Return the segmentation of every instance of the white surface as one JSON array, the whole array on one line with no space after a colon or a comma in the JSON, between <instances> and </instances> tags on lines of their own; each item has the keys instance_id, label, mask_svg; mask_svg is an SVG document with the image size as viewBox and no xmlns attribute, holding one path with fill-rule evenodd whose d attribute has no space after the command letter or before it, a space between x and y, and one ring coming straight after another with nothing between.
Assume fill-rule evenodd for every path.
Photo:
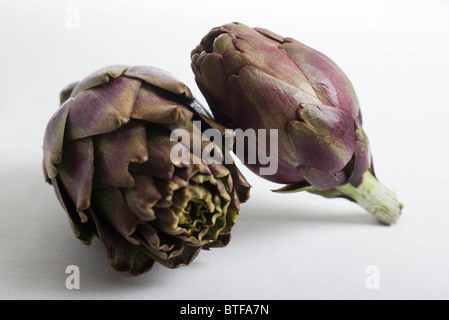
<instances>
[{"instance_id":1,"label":"white surface","mask_svg":"<svg viewBox=\"0 0 449 320\"><path fill-rule=\"evenodd\" d=\"M449 299L449 274L448 145L447 141L449 52L449 1L227 1L222 5L215 1L170 1L165 2L133 1L0 1L0 299L34 298L183 299ZM65 215L41 173L42 139L46 124L58 105L58 96L61 88L103 66L111 64L147 64L168 70L188 85L200 100L204 101L196 87L190 67L190 52L210 28L232 21L268 28L282 35L295 38L327 54L345 71L354 84L362 106L365 128L371 140L376 170L381 180L395 191L405 206L400 223L390 228L382 226L360 208L344 200L329 200L308 194L278 195L269 190L277 187L243 170L253 185L251 201L243 206L233 233L233 239L227 248L205 251L188 267L172 270L156 265L151 272L138 277L115 272L108 266L102 244L97 239L92 247L86 247L74 238ZM67 290L65 268L73 264L79 266L81 274L81 290ZM71 30L66 27L66 7L76 5L80 13L80 29ZM380 273L380 290L368 290L366 268L371 265L378 266Z\"/></svg>"}]
</instances>

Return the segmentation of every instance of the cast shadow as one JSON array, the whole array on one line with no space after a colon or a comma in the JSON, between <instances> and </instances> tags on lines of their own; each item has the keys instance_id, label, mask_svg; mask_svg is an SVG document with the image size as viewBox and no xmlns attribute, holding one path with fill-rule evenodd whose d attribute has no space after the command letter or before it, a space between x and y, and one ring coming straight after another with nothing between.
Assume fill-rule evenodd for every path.
<instances>
[{"instance_id":1,"label":"cast shadow","mask_svg":"<svg viewBox=\"0 0 449 320\"><path fill-rule=\"evenodd\" d=\"M0 196L0 202L2 209L0 217L0 256L2 267L2 283L11 288L11 292L0 292L0 295L13 296L19 298L39 297L40 293L44 298L75 298L83 296L89 291L94 297L96 293L107 292L120 292L124 290L156 287L165 285L164 280L175 272L166 271L162 266L155 264L152 271L142 275L137 276L115 271L108 264L106 254L101 242L96 238L91 246L84 245L76 238L71 229L67 216L58 202L51 186L46 184L39 168L21 168L9 172L1 172L2 186L8 186ZM70 273L66 273L66 268L70 265L78 266L80 271L80 282L81 290L68 290L66 286L66 280Z\"/></svg>"},{"instance_id":2,"label":"cast shadow","mask_svg":"<svg viewBox=\"0 0 449 320\"><path fill-rule=\"evenodd\" d=\"M108 265L105 251L100 241L96 238L90 247L84 245L75 238L69 226L68 219L55 197L52 187L45 184L39 171L23 168L5 176L3 182L10 186L8 194L2 196L2 201L8 201L14 210L3 217L8 225L4 228L18 229L20 241L14 245L21 246L17 252L9 251L4 255L15 261L10 273L12 278L8 282L31 292L47 292L54 298L69 298L86 297L86 292L94 297L104 292L122 292L122 290L136 290L163 287L182 282L183 268L173 270L167 269L156 263L150 272L137 276L115 271ZM274 209L268 205L250 201L242 206L242 210L236 226L249 237L258 236L262 230L270 231L273 224L280 221L277 225L277 236L282 237L282 228L293 225L299 232L308 226L320 224L381 225L374 217L361 211L352 210L348 213L340 214L325 212L317 207L307 207L297 210L293 204ZM67 290L65 283L68 276L65 268L70 265L77 265L80 269L82 290ZM25 224L31 220L34 226L28 226L27 232L20 233L21 226ZM187 268L192 269L205 267L194 263ZM10 237L5 237L6 241L15 241ZM3 243L6 248L10 243Z\"/></svg>"}]
</instances>

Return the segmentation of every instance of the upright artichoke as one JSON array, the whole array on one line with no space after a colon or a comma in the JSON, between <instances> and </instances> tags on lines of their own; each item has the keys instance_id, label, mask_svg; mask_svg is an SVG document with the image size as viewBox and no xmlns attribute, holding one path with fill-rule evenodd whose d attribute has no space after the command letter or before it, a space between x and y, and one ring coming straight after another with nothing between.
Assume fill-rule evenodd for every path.
<instances>
[{"instance_id":1,"label":"upright artichoke","mask_svg":"<svg viewBox=\"0 0 449 320\"><path fill-rule=\"evenodd\" d=\"M47 182L53 185L58 199L68 215L75 235L85 244L90 244L95 236L99 237L105 246L110 264L114 269L139 274L151 269L155 261L169 268L173 268L189 264L198 254L201 249L226 246L230 240L230 233L239 210L239 204L247 200L249 192L249 185L234 165L208 164L202 159L195 164L171 163L170 151L177 142L170 139L172 129L185 129L191 137L201 134L191 120L198 116L188 106L194 101L189 89L169 74L156 68L137 66L111 66L97 71L78 83L70 86L61 93L61 105L47 126L44 141L44 171ZM185 146L186 152L193 158L198 156ZM202 145L213 143L203 138Z\"/></svg>"},{"instance_id":2,"label":"upright artichoke","mask_svg":"<svg viewBox=\"0 0 449 320\"><path fill-rule=\"evenodd\" d=\"M278 129L278 171L273 175L263 177L274 182L288 185L279 192L308 191L328 197L343 197L357 202L386 224L396 223L402 209L393 192L383 186L374 176L368 139L363 129L359 103L350 81L340 68L325 55L290 38L284 38L265 29L251 28L239 23L232 23L211 30L192 52L192 67L198 86L206 98L216 120L219 124L235 129ZM240 159L257 174L262 163L249 163L244 159ZM250 139L249 143L258 146L260 141Z\"/></svg>"}]
</instances>

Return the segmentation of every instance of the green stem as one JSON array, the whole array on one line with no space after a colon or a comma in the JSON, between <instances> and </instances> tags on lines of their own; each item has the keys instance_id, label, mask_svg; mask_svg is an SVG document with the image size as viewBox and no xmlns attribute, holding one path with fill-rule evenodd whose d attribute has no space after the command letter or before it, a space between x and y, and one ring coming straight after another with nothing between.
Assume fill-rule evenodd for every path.
<instances>
[{"instance_id":1,"label":"green stem","mask_svg":"<svg viewBox=\"0 0 449 320\"><path fill-rule=\"evenodd\" d=\"M384 186L368 171L363 175L363 182L360 186L355 187L349 183L335 188L339 192L352 199L369 212L377 217L383 224L390 225L396 223L400 216L401 212L403 206L398 201L394 192Z\"/></svg>"}]
</instances>

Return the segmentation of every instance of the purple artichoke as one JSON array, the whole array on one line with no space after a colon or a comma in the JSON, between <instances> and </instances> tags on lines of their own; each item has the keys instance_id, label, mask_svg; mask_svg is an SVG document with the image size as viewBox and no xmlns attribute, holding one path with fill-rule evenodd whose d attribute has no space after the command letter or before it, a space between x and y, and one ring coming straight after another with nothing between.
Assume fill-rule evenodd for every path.
<instances>
[{"instance_id":1,"label":"purple artichoke","mask_svg":"<svg viewBox=\"0 0 449 320\"><path fill-rule=\"evenodd\" d=\"M239 23L232 23L211 30L192 53L192 67L198 86L204 95L217 122L232 129L278 129L278 149L271 149L270 153L277 152L278 170L274 175L262 175L267 179L277 183L288 184L278 192L308 191L328 197L342 197L355 201L379 218L383 223L390 224L397 222L402 207L391 190L386 188L375 178L368 139L363 129L359 103L350 81L340 68L325 55L290 38L284 38L268 30L257 28L253 29ZM244 157L243 162L258 175L261 162L251 163ZM257 138L247 142L256 146L261 145Z\"/></svg>"},{"instance_id":2,"label":"purple artichoke","mask_svg":"<svg viewBox=\"0 0 449 320\"><path fill-rule=\"evenodd\" d=\"M214 163L208 164L202 159L195 164L171 163L170 152L177 142L170 139L172 129L184 129L192 138L198 134L204 146L210 143L193 124L192 119L200 117L189 106L194 101L189 89L166 72L150 67L111 66L97 71L78 83L70 86L61 93L61 106L49 122L44 138L44 171L47 182L53 185L58 199L67 213L76 237L86 244L90 244L95 236L101 239L106 249L110 265L116 270L139 274L151 269L155 261L169 268L173 268L189 264L198 254L201 249L226 246L230 240L230 233L239 211L239 205L248 199L250 186L232 163L225 165ZM196 156L191 149L185 148L192 158Z\"/></svg>"}]
</instances>

